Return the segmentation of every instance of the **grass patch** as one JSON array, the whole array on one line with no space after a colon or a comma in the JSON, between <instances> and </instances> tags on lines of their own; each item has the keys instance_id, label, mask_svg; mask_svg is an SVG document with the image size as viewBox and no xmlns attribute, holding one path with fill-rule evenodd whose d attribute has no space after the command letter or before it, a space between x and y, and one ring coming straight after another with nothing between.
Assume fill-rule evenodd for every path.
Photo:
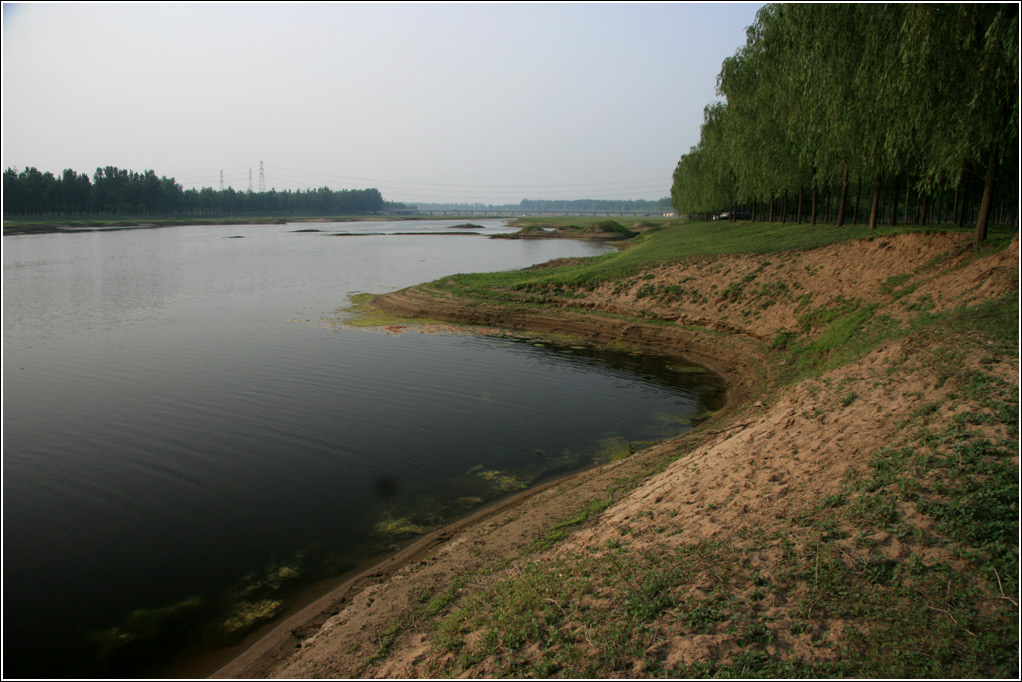
<instances>
[{"instance_id":1,"label":"grass patch","mask_svg":"<svg viewBox=\"0 0 1022 682\"><path fill-rule=\"evenodd\" d=\"M373 306L371 301L375 298L375 294L362 293L349 296L350 305L341 310L345 315L342 322L346 325L357 327L379 327L395 325L444 324L441 321L427 318L414 318L402 317L387 312Z\"/></svg>"},{"instance_id":2,"label":"grass patch","mask_svg":"<svg viewBox=\"0 0 1022 682\"><path fill-rule=\"evenodd\" d=\"M774 349L784 351L787 355L786 365L787 382L799 380L851 362L894 338L904 335L906 330L890 316L878 314L876 306L858 306L843 301L838 307L817 310L808 315L813 318L812 326L826 321L826 325L815 340L809 340L789 331L779 333L769 346Z\"/></svg>"}]
</instances>

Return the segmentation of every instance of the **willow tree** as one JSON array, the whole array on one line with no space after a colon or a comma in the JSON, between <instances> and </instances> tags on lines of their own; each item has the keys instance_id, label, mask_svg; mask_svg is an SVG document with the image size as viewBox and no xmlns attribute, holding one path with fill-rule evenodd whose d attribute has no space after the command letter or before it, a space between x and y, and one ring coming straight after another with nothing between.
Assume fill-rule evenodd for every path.
<instances>
[{"instance_id":1,"label":"willow tree","mask_svg":"<svg viewBox=\"0 0 1022 682\"><path fill-rule=\"evenodd\" d=\"M700 142L679 160L674 173L671 194L672 204L679 214L713 213L731 205L734 199L735 178L724 157L721 125L726 106L717 101L704 109L704 122L701 127Z\"/></svg>"},{"instance_id":2,"label":"willow tree","mask_svg":"<svg viewBox=\"0 0 1022 682\"><path fill-rule=\"evenodd\" d=\"M736 194L754 201L759 197L770 201L770 220L774 215L774 203L777 198L784 196L804 182L804 169L799 160L799 146L789 133L786 112L790 105L790 93L784 90L785 84L779 77L786 54L782 46L773 43L777 35L770 29L775 19L775 6L769 6L759 13L756 23L748 28L746 44L724 62L717 83L717 92L729 102L721 125L725 135L725 153L736 179Z\"/></svg>"},{"instance_id":3,"label":"willow tree","mask_svg":"<svg viewBox=\"0 0 1022 682\"><path fill-rule=\"evenodd\" d=\"M763 27L764 39L773 55L775 91L782 97L783 105L781 110L788 143L798 157L798 164L807 171L813 193L813 223L816 216L816 196L820 191L837 183L843 188L838 211L838 222L842 221L847 190L848 166L852 150L849 118L844 114L852 102L850 92L855 50L837 49L828 34L838 33L855 24L844 16L848 11L840 6L833 13L814 5L777 5L764 8L758 18Z\"/></svg>"},{"instance_id":4,"label":"willow tree","mask_svg":"<svg viewBox=\"0 0 1022 682\"><path fill-rule=\"evenodd\" d=\"M908 114L922 141L919 188L924 191L950 187L959 189L959 184L973 176L983 187L974 240L976 246L986 238L998 169L1002 164L1016 165L1018 156L1019 29L1017 5L912 5L907 7L900 52L907 73L901 85L903 97L915 103Z\"/></svg>"},{"instance_id":5,"label":"willow tree","mask_svg":"<svg viewBox=\"0 0 1022 682\"><path fill-rule=\"evenodd\" d=\"M975 187L983 187L974 239L983 241L994 206L994 189L1002 167L1018 172L1018 5L941 4L883 5L861 4L774 4L763 7L747 31L747 42L722 64L717 93L727 100L704 121L698 156L685 166L685 182L696 187L695 169L712 174L705 182L716 199L728 194L741 198L774 197L808 181L815 199L817 191L840 187L836 222L844 222L851 178L857 179L856 208L862 184L872 185L870 229L878 224L882 189L890 193L891 220L896 222L899 197L905 195L905 220L913 188L919 197L921 220L928 196L955 196L954 220L965 221L964 205L974 203ZM719 185L731 182L730 190Z\"/></svg>"}]
</instances>

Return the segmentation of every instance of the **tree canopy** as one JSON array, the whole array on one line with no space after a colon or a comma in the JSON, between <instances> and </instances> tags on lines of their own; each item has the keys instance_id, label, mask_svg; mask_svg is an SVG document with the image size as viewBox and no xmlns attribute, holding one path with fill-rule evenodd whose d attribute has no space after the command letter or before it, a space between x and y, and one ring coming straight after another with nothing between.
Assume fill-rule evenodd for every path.
<instances>
[{"instance_id":1,"label":"tree canopy","mask_svg":"<svg viewBox=\"0 0 1022 682\"><path fill-rule=\"evenodd\" d=\"M794 213L786 199L798 197L797 219L802 220L802 193L812 200L812 221L816 219L818 194L826 200L826 211L839 223L860 218L859 198L863 187L872 198L869 215L872 228L881 219L925 222L928 214L960 224L975 216L977 242L984 239L998 196L1000 213L1017 217L1019 50L1017 4L769 4L760 10L743 46L723 63L716 86L723 101L706 106L699 143L680 158L674 174L671 200L680 214L709 214L749 206L752 214L768 205L773 220L775 199L782 199L781 220Z\"/></svg>"}]
</instances>

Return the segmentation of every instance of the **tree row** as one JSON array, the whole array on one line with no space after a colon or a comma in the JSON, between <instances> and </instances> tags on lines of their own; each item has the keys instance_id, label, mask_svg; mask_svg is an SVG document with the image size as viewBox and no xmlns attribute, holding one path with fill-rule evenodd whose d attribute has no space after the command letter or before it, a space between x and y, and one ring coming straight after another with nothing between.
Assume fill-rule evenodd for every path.
<instances>
[{"instance_id":1,"label":"tree row","mask_svg":"<svg viewBox=\"0 0 1022 682\"><path fill-rule=\"evenodd\" d=\"M723 63L716 90L724 100L706 106L699 143L680 159L674 174L671 200L680 214L746 215L761 220L868 222L872 230L879 223L975 222L977 243L985 238L990 221L1016 222L1018 218L1018 97L1019 89L1018 4L770 4L761 9L754 24L747 29L747 43Z\"/></svg>"},{"instance_id":2,"label":"tree row","mask_svg":"<svg viewBox=\"0 0 1022 682\"><path fill-rule=\"evenodd\" d=\"M385 203L378 189L332 190L327 187L302 191L239 192L232 188L216 191L210 188L184 190L173 178L159 177L151 169L141 173L109 166L97 169L91 178L86 174L67 169L58 177L31 167L18 172L8 168L3 175L3 215L171 215L175 214L212 215L228 214L233 215L336 215L377 212L383 209Z\"/></svg>"}]
</instances>

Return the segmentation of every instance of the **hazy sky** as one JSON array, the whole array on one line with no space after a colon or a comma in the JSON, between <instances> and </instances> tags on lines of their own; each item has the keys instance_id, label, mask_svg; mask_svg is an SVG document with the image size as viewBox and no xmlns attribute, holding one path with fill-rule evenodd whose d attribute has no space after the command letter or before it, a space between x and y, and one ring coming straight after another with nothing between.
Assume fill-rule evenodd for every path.
<instances>
[{"instance_id":1,"label":"hazy sky","mask_svg":"<svg viewBox=\"0 0 1022 682\"><path fill-rule=\"evenodd\" d=\"M247 190L250 170L257 191L260 161L264 162L266 189L379 187L386 200L515 203L524 198L659 198L668 195L676 160L698 141L703 108L715 98L715 80L722 61L741 45L761 3L715 4L497 4L95 3L67 4L3 3L3 168L32 166L58 174L66 168L89 173L108 165L173 177L185 187L219 187L221 169L227 185Z\"/></svg>"}]
</instances>

